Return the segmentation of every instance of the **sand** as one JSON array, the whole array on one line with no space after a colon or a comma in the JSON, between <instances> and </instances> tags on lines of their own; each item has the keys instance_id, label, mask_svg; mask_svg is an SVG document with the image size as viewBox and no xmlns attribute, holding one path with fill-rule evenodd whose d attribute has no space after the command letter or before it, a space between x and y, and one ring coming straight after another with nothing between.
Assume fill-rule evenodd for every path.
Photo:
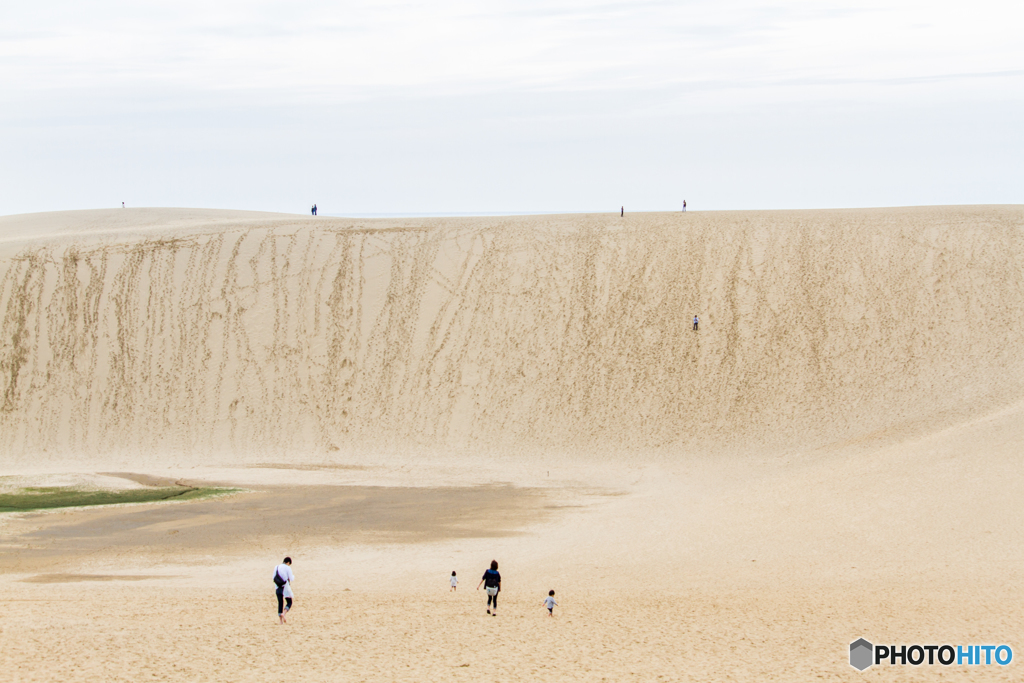
<instances>
[{"instance_id":1,"label":"sand","mask_svg":"<svg viewBox=\"0 0 1024 683\"><path fill-rule=\"evenodd\" d=\"M372 220L162 209L62 213L0 218L0 435L6 487L38 482L87 486L222 485L245 490L219 499L10 515L0 518L0 572L15 589L1 626L0 670L11 680L718 680L1019 678L1022 505L1024 254L1022 207L927 207L901 209ZM876 643L1008 643L1016 655L1008 667L849 667L848 644L861 636ZM296 605L287 627L277 626L270 573L286 552L294 557ZM487 616L477 582L490 559L499 559L505 583L498 617ZM541 604L549 588L560 603L552 620ZM447 588L453 568L462 579L458 593Z\"/></svg>"}]
</instances>

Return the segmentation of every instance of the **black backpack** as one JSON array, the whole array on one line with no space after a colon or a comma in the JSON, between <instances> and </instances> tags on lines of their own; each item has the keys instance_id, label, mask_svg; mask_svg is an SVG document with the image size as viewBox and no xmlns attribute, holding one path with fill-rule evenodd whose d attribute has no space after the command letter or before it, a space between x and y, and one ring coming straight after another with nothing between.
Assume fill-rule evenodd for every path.
<instances>
[{"instance_id":1,"label":"black backpack","mask_svg":"<svg viewBox=\"0 0 1024 683\"><path fill-rule=\"evenodd\" d=\"M276 571L273 579L276 586L282 587L286 585L287 581L283 579L278 571Z\"/></svg>"}]
</instances>

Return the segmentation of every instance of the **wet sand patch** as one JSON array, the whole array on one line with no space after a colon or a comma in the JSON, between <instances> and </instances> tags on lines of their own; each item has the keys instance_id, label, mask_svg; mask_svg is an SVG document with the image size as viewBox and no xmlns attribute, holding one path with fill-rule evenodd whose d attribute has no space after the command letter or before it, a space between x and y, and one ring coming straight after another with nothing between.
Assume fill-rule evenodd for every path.
<instances>
[{"instance_id":1,"label":"wet sand patch","mask_svg":"<svg viewBox=\"0 0 1024 683\"><path fill-rule=\"evenodd\" d=\"M22 582L47 584L58 583L122 581L140 581L154 579L164 579L169 577L162 575L123 575L58 573L56 574L39 574L22 580Z\"/></svg>"},{"instance_id":2,"label":"wet sand patch","mask_svg":"<svg viewBox=\"0 0 1024 683\"><path fill-rule=\"evenodd\" d=\"M173 486L190 487L196 487L199 485L194 485L177 478L156 476L145 474L126 472L101 472L97 473L103 476L119 478L145 486L152 487L169 487Z\"/></svg>"},{"instance_id":3,"label":"wet sand patch","mask_svg":"<svg viewBox=\"0 0 1024 683\"><path fill-rule=\"evenodd\" d=\"M304 471L339 470L351 470L356 471L369 470L370 467L362 465L338 464L327 463L323 464L298 464L276 463L259 463L243 466L247 469L271 469Z\"/></svg>"},{"instance_id":4,"label":"wet sand patch","mask_svg":"<svg viewBox=\"0 0 1024 683\"><path fill-rule=\"evenodd\" d=\"M55 514L26 514L9 521L0 544L0 572L45 572L88 557L115 556L184 558L215 553L220 557L285 544L294 549L346 544L415 543L458 538L511 536L519 533L522 528L554 514L543 491L504 485L485 486L424 488L410 487L318 486L271 487L241 495L193 501L186 505L137 506L65 510Z\"/></svg>"}]
</instances>

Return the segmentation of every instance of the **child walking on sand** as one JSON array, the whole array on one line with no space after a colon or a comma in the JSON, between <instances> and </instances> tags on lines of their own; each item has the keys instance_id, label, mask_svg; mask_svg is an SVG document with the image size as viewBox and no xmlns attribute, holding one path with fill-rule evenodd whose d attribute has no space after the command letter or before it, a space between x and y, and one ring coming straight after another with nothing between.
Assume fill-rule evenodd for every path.
<instances>
[{"instance_id":1,"label":"child walking on sand","mask_svg":"<svg viewBox=\"0 0 1024 683\"><path fill-rule=\"evenodd\" d=\"M553 618L553 607L558 605L554 598L555 592L554 590L550 590L548 596L544 601L544 604L547 608L549 612L549 616Z\"/></svg>"},{"instance_id":2,"label":"child walking on sand","mask_svg":"<svg viewBox=\"0 0 1024 683\"><path fill-rule=\"evenodd\" d=\"M457 589L458 580L456 575L456 571L453 570L450 581L450 592L455 592Z\"/></svg>"}]
</instances>

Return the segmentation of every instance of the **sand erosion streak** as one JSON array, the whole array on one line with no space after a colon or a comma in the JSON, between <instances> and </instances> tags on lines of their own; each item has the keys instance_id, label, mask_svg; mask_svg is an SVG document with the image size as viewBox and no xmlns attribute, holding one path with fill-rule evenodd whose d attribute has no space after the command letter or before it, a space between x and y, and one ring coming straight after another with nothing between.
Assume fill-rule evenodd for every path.
<instances>
[{"instance_id":1,"label":"sand erosion streak","mask_svg":"<svg viewBox=\"0 0 1024 683\"><path fill-rule=\"evenodd\" d=\"M0 265L0 445L17 460L40 453L103 452L149 448L187 453L230 452L258 460L273 452L342 450L363 444L488 447L673 446L739 439L778 444L797 431L823 441L849 439L941 413L1020 399L1024 362L1019 340L1024 314L1024 211L1014 207L648 215L427 219L416 225L344 220L183 231L168 237L18 246ZM694 313L703 319L699 334L690 329Z\"/></svg>"}]
</instances>

